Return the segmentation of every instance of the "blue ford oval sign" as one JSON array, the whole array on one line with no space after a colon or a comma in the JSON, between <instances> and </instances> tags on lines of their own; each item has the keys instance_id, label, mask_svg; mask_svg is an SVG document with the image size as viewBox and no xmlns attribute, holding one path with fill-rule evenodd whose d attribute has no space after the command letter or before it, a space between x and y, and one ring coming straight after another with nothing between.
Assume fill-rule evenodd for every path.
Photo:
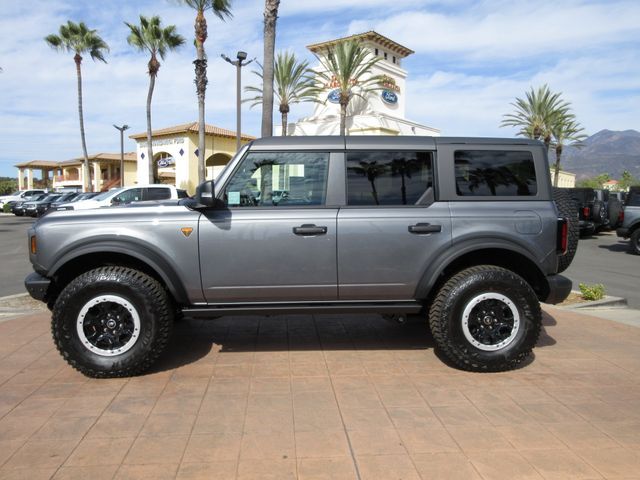
<instances>
[{"instance_id":1,"label":"blue ford oval sign","mask_svg":"<svg viewBox=\"0 0 640 480\"><path fill-rule=\"evenodd\" d=\"M381 94L382 99L385 103L392 104L396 104L398 101L398 97L396 93L390 90L383 90Z\"/></svg>"},{"instance_id":2,"label":"blue ford oval sign","mask_svg":"<svg viewBox=\"0 0 640 480\"><path fill-rule=\"evenodd\" d=\"M338 89L334 89L328 94L327 98L329 102L333 103L338 104L340 100L340 90Z\"/></svg>"},{"instance_id":3,"label":"blue ford oval sign","mask_svg":"<svg viewBox=\"0 0 640 480\"><path fill-rule=\"evenodd\" d=\"M173 158L171 157L167 158L159 159L157 162L157 166L160 168L165 168L174 164L175 163Z\"/></svg>"}]
</instances>

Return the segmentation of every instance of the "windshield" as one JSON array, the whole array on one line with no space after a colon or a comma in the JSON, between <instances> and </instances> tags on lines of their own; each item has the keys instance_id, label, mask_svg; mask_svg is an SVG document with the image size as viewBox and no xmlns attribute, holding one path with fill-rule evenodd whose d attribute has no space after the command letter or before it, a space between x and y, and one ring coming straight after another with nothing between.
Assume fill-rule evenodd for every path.
<instances>
[{"instance_id":1,"label":"windshield","mask_svg":"<svg viewBox=\"0 0 640 480\"><path fill-rule=\"evenodd\" d=\"M116 195L124 190L124 188L120 188L118 189L110 190L106 192L101 193L91 198L93 200L99 201L104 200L110 198L115 195Z\"/></svg>"},{"instance_id":2,"label":"windshield","mask_svg":"<svg viewBox=\"0 0 640 480\"><path fill-rule=\"evenodd\" d=\"M45 197L42 201L47 202L52 201L60 197L60 195L54 194L53 195L49 195Z\"/></svg>"}]
</instances>

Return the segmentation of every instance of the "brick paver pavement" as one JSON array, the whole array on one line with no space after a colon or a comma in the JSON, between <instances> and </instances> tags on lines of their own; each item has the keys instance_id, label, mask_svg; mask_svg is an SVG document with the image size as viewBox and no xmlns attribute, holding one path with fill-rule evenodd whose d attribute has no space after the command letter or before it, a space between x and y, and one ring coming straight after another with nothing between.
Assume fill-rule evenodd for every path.
<instances>
[{"instance_id":1,"label":"brick paver pavement","mask_svg":"<svg viewBox=\"0 0 640 480\"><path fill-rule=\"evenodd\" d=\"M268 479L563 479L640 478L640 329L555 309L546 309L545 328L533 360L517 371L497 374L470 374L449 368L434 353L432 340L423 325L392 326L377 316L335 316L239 317L179 324L168 353L152 373L133 379L89 380L67 366L53 347L46 313L0 322L0 478L111 479L147 478Z\"/></svg>"}]
</instances>

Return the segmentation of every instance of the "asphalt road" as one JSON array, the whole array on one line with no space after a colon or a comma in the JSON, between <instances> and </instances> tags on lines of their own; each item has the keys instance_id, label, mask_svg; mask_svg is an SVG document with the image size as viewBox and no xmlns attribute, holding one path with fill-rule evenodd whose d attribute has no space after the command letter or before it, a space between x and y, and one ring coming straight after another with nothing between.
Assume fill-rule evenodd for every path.
<instances>
[{"instance_id":1,"label":"asphalt road","mask_svg":"<svg viewBox=\"0 0 640 480\"><path fill-rule=\"evenodd\" d=\"M32 270L28 255L28 248L27 231L36 219L29 217L17 217L13 215L6 215L0 214L0 297L10 295L22 293L26 291L23 283L24 279Z\"/></svg>"},{"instance_id":2,"label":"asphalt road","mask_svg":"<svg viewBox=\"0 0 640 480\"><path fill-rule=\"evenodd\" d=\"M564 274L572 280L576 291L580 282L591 284L601 283L605 286L607 294L627 298L631 308L640 308L640 257L627 253L628 241L620 239L612 232L607 232L594 236L581 239L576 256L571 266ZM34 219L0 215L0 297L25 292L23 280L32 270L28 258L27 231Z\"/></svg>"},{"instance_id":3,"label":"asphalt road","mask_svg":"<svg viewBox=\"0 0 640 480\"><path fill-rule=\"evenodd\" d=\"M571 265L563 274L572 280L574 289L578 290L579 283L595 284L600 283L604 285L607 294L620 297L627 298L630 308L640 308L640 256L628 253L629 241L617 237L615 232L604 232L597 235L580 239L576 256Z\"/></svg>"}]
</instances>

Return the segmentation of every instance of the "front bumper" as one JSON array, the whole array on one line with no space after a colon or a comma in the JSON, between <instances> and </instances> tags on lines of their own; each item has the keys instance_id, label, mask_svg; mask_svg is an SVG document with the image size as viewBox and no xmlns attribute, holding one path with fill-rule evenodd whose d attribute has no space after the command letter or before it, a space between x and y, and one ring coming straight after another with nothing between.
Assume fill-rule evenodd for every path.
<instances>
[{"instance_id":1,"label":"front bumper","mask_svg":"<svg viewBox=\"0 0 640 480\"><path fill-rule=\"evenodd\" d=\"M571 292L572 288L572 281L566 277L559 275L551 275L546 278L549 286L549 294L543 302L550 304L558 304L565 300Z\"/></svg>"},{"instance_id":2,"label":"front bumper","mask_svg":"<svg viewBox=\"0 0 640 480\"><path fill-rule=\"evenodd\" d=\"M40 301L44 301L50 285L51 284L51 280L41 275L36 272L31 272L25 279L25 286L27 290L31 297L35 299Z\"/></svg>"},{"instance_id":3,"label":"front bumper","mask_svg":"<svg viewBox=\"0 0 640 480\"><path fill-rule=\"evenodd\" d=\"M624 238L628 238L629 236L629 229L624 227L621 227L616 230L616 235L619 237Z\"/></svg>"}]
</instances>

